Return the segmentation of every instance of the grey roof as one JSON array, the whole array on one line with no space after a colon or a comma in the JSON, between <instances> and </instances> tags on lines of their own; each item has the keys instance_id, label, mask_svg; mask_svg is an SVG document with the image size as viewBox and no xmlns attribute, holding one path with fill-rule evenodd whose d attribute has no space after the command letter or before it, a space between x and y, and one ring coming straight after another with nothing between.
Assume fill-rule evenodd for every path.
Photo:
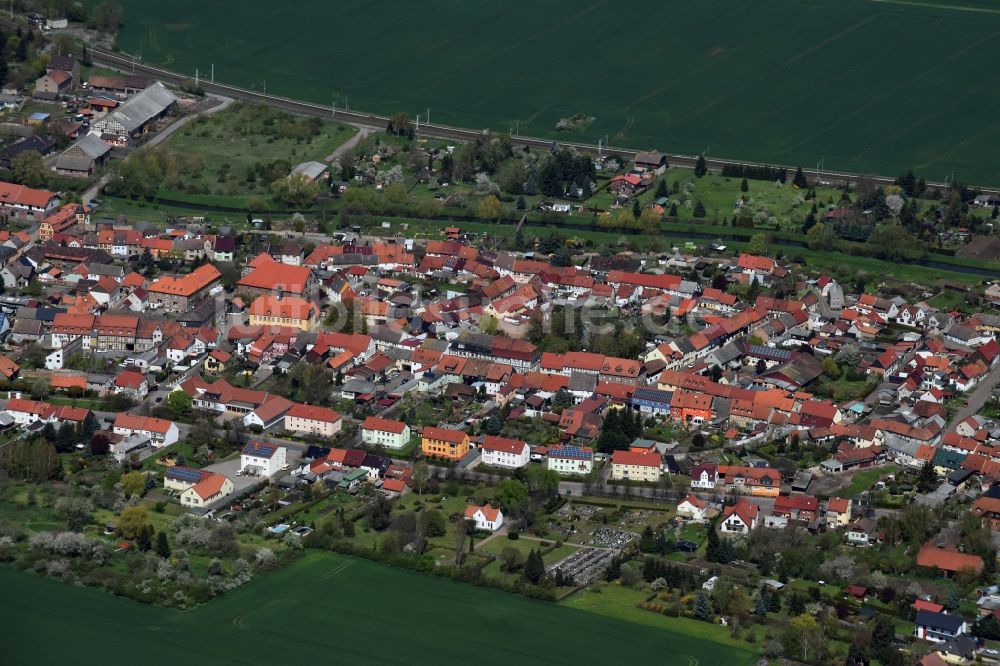
<instances>
[{"instance_id":1,"label":"grey roof","mask_svg":"<svg viewBox=\"0 0 1000 666\"><path fill-rule=\"evenodd\" d=\"M107 130L112 121L119 123L127 132L133 132L140 128L153 118L159 115L177 101L176 96L160 82L156 82L136 95L118 109L93 125L96 129Z\"/></svg>"},{"instance_id":2,"label":"grey roof","mask_svg":"<svg viewBox=\"0 0 1000 666\"><path fill-rule=\"evenodd\" d=\"M310 180L314 180L320 177L327 169L327 165L316 161L310 161L296 165L292 170L290 175L302 174Z\"/></svg>"},{"instance_id":3,"label":"grey roof","mask_svg":"<svg viewBox=\"0 0 1000 666\"><path fill-rule=\"evenodd\" d=\"M89 172L93 167L94 163L94 159L90 157L79 155L68 155L64 154L59 156L56 162L56 169L62 171L66 171Z\"/></svg>"},{"instance_id":4,"label":"grey roof","mask_svg":"<svg viewBox=\"0 0 1000 666\"><path fill-rule=\"evenodd\" d=\"M96 134L91 133L82 138L68 150L78 149L88 156L94 159L99 159L112 150L111 146L106 143Z\"/></svg>"}]
</instances>

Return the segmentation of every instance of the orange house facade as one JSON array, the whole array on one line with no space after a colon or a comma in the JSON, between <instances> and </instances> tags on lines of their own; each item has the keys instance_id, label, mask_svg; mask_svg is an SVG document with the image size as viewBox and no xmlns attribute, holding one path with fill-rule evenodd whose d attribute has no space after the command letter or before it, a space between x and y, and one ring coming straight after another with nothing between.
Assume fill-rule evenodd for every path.
<instances>
[{"instance_id":1,"label":"orange house facade","mask_svg":"<svg viewBox=\"0 0 1000 666\"><path fill-rule=\"evenodd\" d=\"M678 390L674 392L670 405L672 420L679 421L686 425L699 425L712 419L712 396L707 394L690 392L682 390Z\"/></svg>"},{"instance_id":2,"label":"orange house facade","mask_svg":"<svg viewBox=\"0 0 1000 666\"><path fill-rule=\"evenodd\" d=\"M421 446L422 452L425 456L439 458L454 461L458 461L470 451L470 439L467 433L463 431L431 426L426 426L421 433Z\"/></svg>"}]
</instances>

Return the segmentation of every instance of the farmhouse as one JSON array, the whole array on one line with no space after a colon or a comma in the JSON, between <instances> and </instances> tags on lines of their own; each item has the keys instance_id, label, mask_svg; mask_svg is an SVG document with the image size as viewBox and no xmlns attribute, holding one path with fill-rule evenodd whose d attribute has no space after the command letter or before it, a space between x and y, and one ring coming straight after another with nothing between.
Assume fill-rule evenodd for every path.
<instances>
[{"instance_id":1,"label":"farmhouse","mask_svg":"<svg viewBox=\"0 0 1000 666\"><path fill-rule=\"evenodd\" d=\"M148 289L150 302L161 305L169 312L184 312L190 309L193 304L208 294L212 287L218 283L221 277L219 270L211 264L204 264L191 272L181 277L167 276L161 277L150 285Z\"/></svg>"},{"instance_id":2,"label":"farmhouse","mask_svg":"<svg viewBox=\"0 0 1000 666\"><path fill-rule=\"evenodd\" d=\"M46 190L34 189L21 185L0 181L0 216L16 219L40 222L56 211L60 204L58 196Z\"/></svg>"},{"instance_id":3,"label":"farmhouse","mask_svg":"<svg viewBox=\"0 0 1000 666\"><path fill-rule=\"evenodd\" d=\"M112 150L111 146L106 143L96 134L87 134L75 144L62 153L56 161L54 168L57 174L73 177L90 177L96 169L104 165L110 156Z\"/></svg>"},{"instance_id":4,"label":"farmhouse","mask_svg":"<svg viewBox=\"0 0 1000 666\"><path fill-rule=\"evenodd\" d=\"M177 102L176 96L161 83L157 82L141 92L117 109L92 125L93 130L106 134L126 137L126 141L131 144L138 137L149 130L152 123L166 115Z\"/></svg>"}]
</instances>

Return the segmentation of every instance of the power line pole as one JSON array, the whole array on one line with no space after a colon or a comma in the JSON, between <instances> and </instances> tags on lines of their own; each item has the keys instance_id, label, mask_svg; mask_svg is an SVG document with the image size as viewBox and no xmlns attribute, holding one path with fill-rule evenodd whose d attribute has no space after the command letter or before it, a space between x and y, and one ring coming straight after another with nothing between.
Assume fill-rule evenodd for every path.
<instances>
[{"instance_id":1,"label":"power line pole","mask_svg":"<svg viewBox=\"0 0 1000 666\"><path fill-rule=\"evenodd\" d=\"M214 83L214 63L212 63L211 66L211 83L215 84Z\"/></svg>"},{"instance_id":2,"label":"power line pole","mask_svg":"<svg viewBox=\"0 0 1000 666\"><path fill-rule=\"evenodd\" d=\"M428 107L426 111L425 122L426 126L430 124L430 108Z\"/></svg>"}]
</instances>

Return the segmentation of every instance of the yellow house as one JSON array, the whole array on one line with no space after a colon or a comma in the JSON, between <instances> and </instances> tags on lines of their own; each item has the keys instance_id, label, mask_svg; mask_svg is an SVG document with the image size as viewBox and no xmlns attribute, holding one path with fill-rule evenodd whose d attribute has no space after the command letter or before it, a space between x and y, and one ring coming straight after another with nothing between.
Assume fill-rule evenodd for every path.
<instances>
[{"instance_id":1,"label":"yellow house","mask_svg":"<svg viewBox=\"0 0 1000 666\"><path fill-rule=\"evenodd\" d=\"M214 349L204 361L204 369L207 374L214 375L220 375L224 373L226 368L232 357L231 354L220 349Z\"/></svg>"},{"instance_id":2,"label":"yellow house","mask_svg":"<svg viewBox=\"0 0 1000 666\"><path fill-rule=\"evenodd\" d=\"M470 439L467 433L463 431L431 426L426 426L422 432L422 451L425 456L458 461L470 451Z\"/></svg>"},{"instance_id":3,"label":"yellow house","mask_svg":"<svg viewBox=\"0 0 1000 666\"><path fill-rule=\"evenodd\" d=\"M250 325L294 327L304 331L310 330L316 325L318 316L318 309L312 302L298 297L288 296L280 299L269 295L263 295L254 300L250 308Z\"/></svg>"}]
</instances>

